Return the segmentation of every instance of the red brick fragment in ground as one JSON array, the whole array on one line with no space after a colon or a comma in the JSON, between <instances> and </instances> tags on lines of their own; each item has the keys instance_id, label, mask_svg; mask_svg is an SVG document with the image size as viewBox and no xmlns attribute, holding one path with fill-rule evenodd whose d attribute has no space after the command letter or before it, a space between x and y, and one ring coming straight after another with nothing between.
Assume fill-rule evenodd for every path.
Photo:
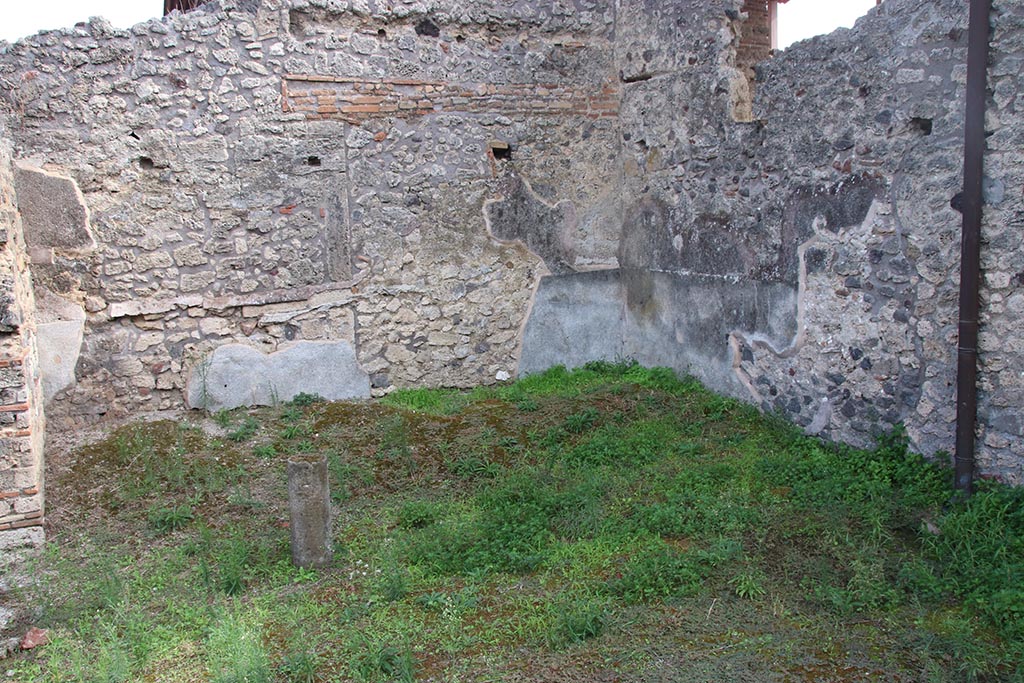
<instances>
[{"instance_id":1,"label":"red brick fragment in ground","mask_svg":"<svg viewBox=\"0 0 1024 683\"><path fill-rule=\"evenodd\" d=\"M22 640L20 646L22 650L28 650L48 644L50 641L47 630L31 627Z\"/></svg>"}]
</instances>

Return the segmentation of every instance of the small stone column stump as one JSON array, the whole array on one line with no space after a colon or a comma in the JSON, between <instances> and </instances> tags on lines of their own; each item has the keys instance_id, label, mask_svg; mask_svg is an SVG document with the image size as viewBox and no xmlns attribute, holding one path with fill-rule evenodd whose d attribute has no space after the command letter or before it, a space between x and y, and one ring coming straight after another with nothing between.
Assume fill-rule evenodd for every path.
<instances>
[{"instance_id":1,"label":"small stone column stump","mask_svg":"<svg viewBox=\"0 0 1024 683\"><path fill-rule=\"evenodd\" d=\"M318 569L328 567L332 560L330 495L326 456L314 457L308 459L288 460L287 469L292 563L297 567Z\"/></svg>"}]
</instances>

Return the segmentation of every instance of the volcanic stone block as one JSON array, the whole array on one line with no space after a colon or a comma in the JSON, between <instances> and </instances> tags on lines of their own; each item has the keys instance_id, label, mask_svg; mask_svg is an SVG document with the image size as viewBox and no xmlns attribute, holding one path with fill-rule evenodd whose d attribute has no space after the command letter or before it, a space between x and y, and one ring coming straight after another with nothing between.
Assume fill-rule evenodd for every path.
<instances>
[{"instance_id":1,"label":"volcanic stone block","mask_svg":"<svg viewBox=\"0 0 1024 683\"><path fill-rule=\"evenodd\" d=\"M93 248L95 243L89 228L89 215L81 193L74 180L49 173L39 169L19 165L16 169L15 180L18 208L22 216L26 244L31 248L54 248L64 250L84 250Z\"/></svg>"},{"instance_id":2,"label":"volcanic stone block","mask_svg":"<svg viewBox=\"0 0 1024 683\"><path fill-rule=\"evenodd\" d=\"M305 568L323 568L330 565L332 559L329 481L326 456L319 456L309 459L288 461L287 468L292 562L295 566Z\"/></svg>"},{"instance_id":3,"label":"volcanic stone block","mask_svg":"<svg viewBox=\"0 0 1024 683\"><path fill-rule=\"evenodd\" d=\"M0 570L5 570L19 559L27 556L33 551L41 546L45 540L45 533L42 526L34 526L21 529L11 530L0 533ZM7 580L16 577L6 577L0 581L0 590L6 590L8 586Z\"/></svg>"}]
</instances>

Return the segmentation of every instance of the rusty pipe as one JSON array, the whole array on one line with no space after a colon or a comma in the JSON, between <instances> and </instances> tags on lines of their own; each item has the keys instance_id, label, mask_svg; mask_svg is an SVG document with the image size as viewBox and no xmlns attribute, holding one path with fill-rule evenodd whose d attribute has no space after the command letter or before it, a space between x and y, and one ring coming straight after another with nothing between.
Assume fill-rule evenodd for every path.
<instances>
[{"instance_id":1,"label":"rusty pipe","mask_svg":"<svg viewBox=\"0 0 1024 683\"><path fill-rule=\"evenodd\" d=\"M980 271L980 240L982 216L982 187L985 140L984 122L987 93L987 65L989 46L989 21L992 0L971 0L969 17L964 159L964 183L962 197L962 231L960 273L960 301L957 371L957 419L954 463L955 489L969 495L974 491L977 406L977 373Z\"/></svg>"}]
</instances>

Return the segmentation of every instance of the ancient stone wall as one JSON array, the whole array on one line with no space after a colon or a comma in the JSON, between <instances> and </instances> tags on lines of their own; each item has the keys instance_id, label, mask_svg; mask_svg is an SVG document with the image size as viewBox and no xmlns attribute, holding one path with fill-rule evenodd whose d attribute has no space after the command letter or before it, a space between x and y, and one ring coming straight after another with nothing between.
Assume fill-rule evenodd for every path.
<instances>
[{"instance_id":1,"label":"ancient stone wall","mask_svg":"<svg viewBox=\"0 0 1024 683\"><path fill-rule=\"evenodd\" d=\"M53 422L68 426L127 411L179 407L190 376L192 398L226 406L218 392L238 389L210 382L221 360L213 351L233 342L267 353L304 343L352 346L359 366L317 368L341 385L362 375L375 391L416 384L467 386L515 373L520 334L538 274L550 268L583 268L602 263L619 227L616 177L618 89L610 45L614 17L608 4L582 1L549 7L527 3L391 3L263 2L255 13L231 1L119 31L99 20L72 30L45 33L4 49L0 69L19 154L74 178L84 197L98 248L91 252L61 253L35 267L40 287L88 313L76 381L52 398L48 412ZM293 387L259 387L261 394L287 398ZM507 219L520 208L531 213L533 224ZM544 243L536 257L519 243Z\"/></svg>"},{"instance_id":2,"label":"ancient stone wall","mask_svg":"<svg viewBox=\"0 0 1024 683\"><path fill-rule=\"evenodd\" d=\"M743 387L732 384L734 394L784 414L812 432L855 443L869 443L874 433L902 421L916 446L926 453L952 448L955 416L955 372L960 213L955 209L961 187L967 16L962 3L950 1L888 0L850 29L800 43L759 66L749 118L737 88L721 70L688 71L672 64L623 89L622 119L629 216L636 216L644 270L657 269L674 287L632 283L630 310L656 320L667 342L655 356L681 369L690 368L728 390L727 372ZM1020 321L1022 247L1017 237L1021 208L1021 156L1011 143L1024 129L1015 105L1020 88L1021 6L997 0L994 4L986 188L979 467L985 472L1022 482L1021 372ZM750 312L728 304L694 314L678 312L680 301L707 301L706 284L683 284L699 275L746 290L743 300L765 315L788 318L791 327L756 325ZM694 364L691 349L672 350L671 337L690 345L698 329L721 353L707 368ZM645 29L655 52L665 37ZM744 26L738 21L732 31L741 39ZM753 303L772 289L768 304Z\"/></svg>"},{"instance_id":3,"label":"ancient stone wall","mask_svg":"<svg viewBox=\"0 0 1024 683\"><path fill-rule=\"evenodd\" d=\"M963 95L962 68L966 60L966 15L957 2L888 2L860 21L855 29L801 43L762 67L754 111L764 124L758 135L758 160L768 181L757 202L742 202L741 212L750 223L758 212L774 214L780 237L800 242L801 335L786 348L771 348L752 339L740 339L740 370L754 396L807 425L819 418L825 432L845 440L864 442L878 429L904 421L914 442L927 452L951 447L954 421L956 326L960 216L949 205L962 183Z\"/></svg>"},{"instance_id":4,"label":"ancient stone wall","mask_svg":"<svg viewBox=\"0 0 1024 683\"><path fill-rule=\"evenodd\" d=\"M803 334L785 359L771 360L772 350L747 344L740 367L758 396L807 425L819 414L831 413L826 430L839 439L862 441L879 426L903 422L916 445L926 453L952 448L955 413L960 231L963 219L957 209L962 183L966 66L966 13L961 2L886 1L852 29L799 44L762 68L754 114L764 121L762 162L788 175L772 192L773 198L747 210L781 209L783 220L809 239L804 255ZM987 125L992 133L986 157L985 241L978 456L980 471L1024 482L1020 374L1007 369L1021 366L1020 320L1012 305L1024 302L1015 278L1024 264L1024 252L1012 226L1021 220L1022 196L1004 189L1022 186L1020 152L1001 142L1020 135L1022 121L1007 96L990 98ZM1018 3L994 1L990 86L994 93L1019 92L1022 7ZM874 198L863 220L831 201L847 202L851 180L874 186Z\"/></svg>"},{"instance_id":5,"label":"ancient stone wall","mask_svg":"<svg viewBox=\"0 0 1024 683\"><path fill-rule=\"evenodd\" d=\"M986 121L987 147L983 188L985 205L982 232L982 266L983 278L981 323L982 327L979 343L979 466L982 471L1003 476L1018 483L1024 482L1024 335L1021 330L1024 317L1024 241L1020 238L1024 225L1024 161L1021 142L1024 131L1021 94L1024 87L1024 8L1018 2L994 2L992 51L988 75L990 94ZM958 85L964 82L962 67L955 67Z\"/></svg>"},{"instance_id":6,"label":"ancient stone wall","mask_svg":"<svg viewBox=\"0 0 1024 683\"><path fill-rule=\"evenodd\" d=\"M40 544L43 534L43 448L44 430L42 390L35 344L35 309L26 248L14 190L14 173L9 142L0 126L0 570L19 548Z\"/></svg>"},{"instance_id":7,"label":"ancient stone wall","mask_svg":"<svg viewBox=\"0 0 1024 683\"><path fill-rule=\"evenodd\" d=\"M223 0L119 32L101 21L0 47L0 93L25 189L61 184L67 215L84 215L81 228L29 243L37 292L62 349L75 346L72 323L84 327L73 372L48 377L48 416L63 428L131 411L191 405L212 408L282 399L313 384L356 397L412 385L465 386L593 358L631 358L692 373L714 388L784 414L811 433L861 444L900 421L924 453L953 447L959 233L967 15L958 0L887 0L851 29L805 41L765 61L763 4L752 0L415 1ZM1021 482L1024 383L1019 315L1024 307L1024 259L1017 233L1022 213L1019 111L1023 9L1008 0L995 0L986 191L980 437L983 471ZM23 213L33 241L53 221Z\"/></svg>"}]
</instances>

